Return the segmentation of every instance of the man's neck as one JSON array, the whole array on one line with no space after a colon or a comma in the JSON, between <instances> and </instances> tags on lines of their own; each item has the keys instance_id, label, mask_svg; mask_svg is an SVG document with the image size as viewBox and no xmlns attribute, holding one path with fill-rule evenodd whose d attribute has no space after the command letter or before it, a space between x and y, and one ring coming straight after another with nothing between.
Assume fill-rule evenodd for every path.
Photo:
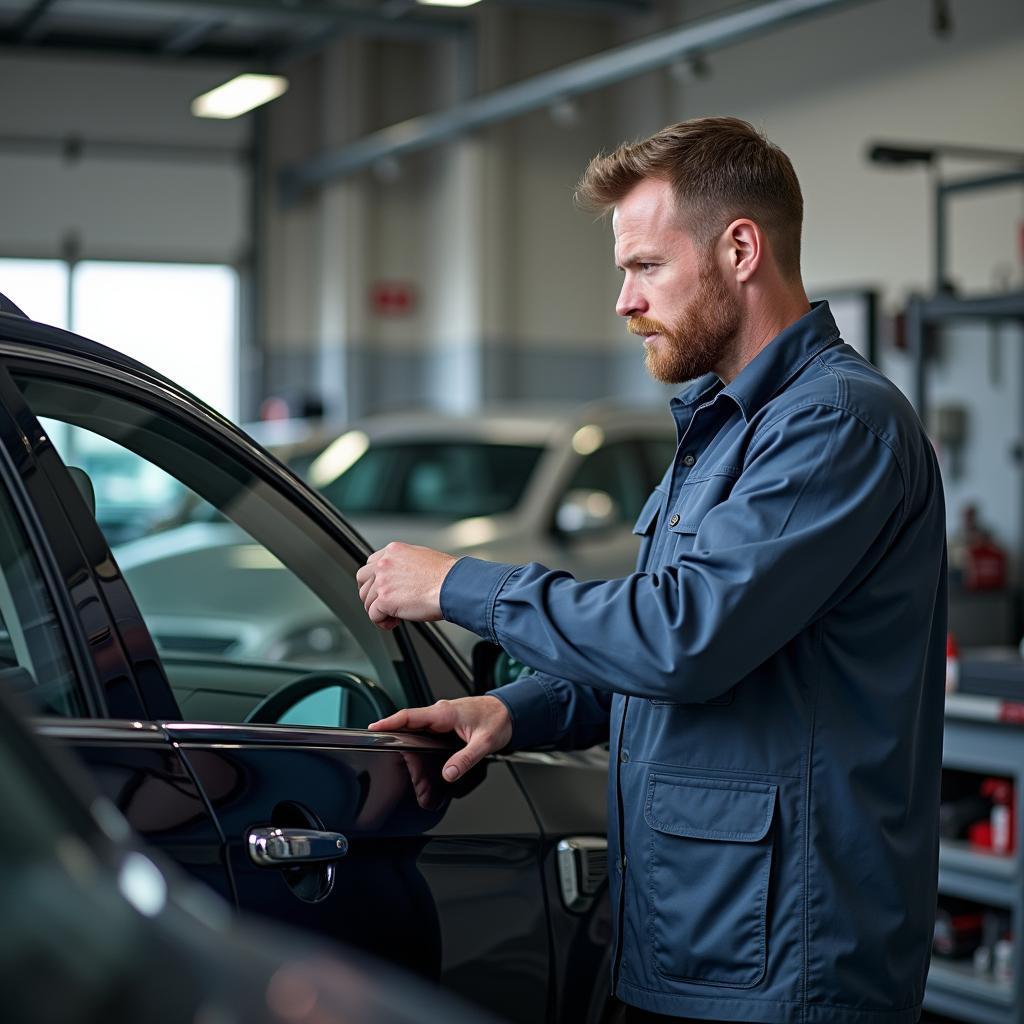
<instances>
[{"instance_id":1,"label":"man's neck","mask_svg":"<svg viewBox=\"0 0 1024 1024\"><path fill-rule=\"evenodd\" d=\"M810 311L810 304L802 287L779 297L779 301L761 305L745 319L727 357L715 370L725 384L729 384L777 335Z\"/></svg>"}]
</instances>

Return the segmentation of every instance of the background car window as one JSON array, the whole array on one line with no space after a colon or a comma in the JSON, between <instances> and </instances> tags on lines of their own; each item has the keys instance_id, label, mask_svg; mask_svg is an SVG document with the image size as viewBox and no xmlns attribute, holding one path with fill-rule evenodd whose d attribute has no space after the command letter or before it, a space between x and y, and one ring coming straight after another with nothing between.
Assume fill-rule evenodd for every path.
<instances>
[{"instance_id":1,"label":"background car window","mask_svg":"<svg viewBox=\"0 0 1024 1024\"><path fill-rule=\"evenodd\" d=\"M66 647L63 634L34 553L10 506L5 490L0 496L0 685L9 691L19 691L37 714L79 717L87 712Z\"/></svg>"},{"instance_id":2,"label":"background car window","mask_svg":"<svg viewBox=\"0 0 1024 1024\"><path fill-rule=\"evenodd\" d=\"M654 489L662 479L677 450L677 443L675 439L670 437L662 438L646 438L637 442L641 457L647 469L648 490Z\"/></svg>"},{"instance_id":3,"label":"background car window","mask_svg":"<svg viewBox=\"0 0 1024 1024\"><path fill-rule=\"evenodd\" d=\"M541 448L532 446L458 442L427 442L414 444L374 444L346 471L320 488L325 496L345 513L399 514L441 519L455 519L491 515L509 510L518 502L541 453Z\"/></svg>"},{"instance_id":4,"label":"background car window","mask_svg":"<svg viewBox=\"0 0 1024 1024\"><path fill-rule=\"evenodd\" d=\"M66 464L80 467L92 483L95 516L110 544L114 545L155 532L165 526L168 515L177 515L187 504L187 491L171 476L153 464L137 457L106 437L54 420L44 420L43 425Z\"/></svg>"},{"instance_id":5,"label":"background car window","mask_svg":"<svg viewBox=\"0 0 1024 1024\"><path fill-rule=\"evenodd\" d=\"M637 453L630 442L611 442L585 457L570 480L567 490L585 490L600 491L609 495L615 501L618 521L633 523L650 491L646 469L637 457Z\"/></svg>"},{"instance_id":6,"label":"background car window","mask_svg":"<svg viewBox=\"0 0 1024 1024\"><path fill-rule=\"evenodd\" d=\"M80 458L97 476L92 485L97 494L115 492L123 508L140 510L135 519L97 504L98 520L153 637L182 715L195 720L230 722L250 721L359 727L409 702L398 645L393 635L376 629L365 616L354 578L357 562L302 510L199 433L124 398L69 383L18 378L30 407L42 418L62 456L71 466L83 454L102 452L102 459Z\"/></svg>"}]
</instances>

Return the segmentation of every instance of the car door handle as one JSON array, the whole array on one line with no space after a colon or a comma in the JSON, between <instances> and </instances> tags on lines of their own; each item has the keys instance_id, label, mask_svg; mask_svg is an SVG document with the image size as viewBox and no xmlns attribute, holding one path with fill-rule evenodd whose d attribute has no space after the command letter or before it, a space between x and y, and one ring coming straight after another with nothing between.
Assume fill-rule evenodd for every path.
<instances>
[{"instance_id":1,"label":"car door handle","mask_svg":"<svg viewBox=\"0 0 1024 1024\"><path fill-rule=\"evenodd\" d=\"M265 867L285 867L307 863L333 860L344 856L348 849L348 839L339 833L293 828L260 827L248 831L247 840L250 858L255 864Z\"/></svg>"}]
</instances>

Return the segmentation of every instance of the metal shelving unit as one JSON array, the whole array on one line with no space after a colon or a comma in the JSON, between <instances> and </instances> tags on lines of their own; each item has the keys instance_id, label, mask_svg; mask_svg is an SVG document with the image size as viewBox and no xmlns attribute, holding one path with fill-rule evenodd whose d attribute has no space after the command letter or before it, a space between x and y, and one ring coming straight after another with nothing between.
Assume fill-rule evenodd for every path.
<instances>
[{"instance_id":1,"label":"metal shelving unit","mask_svg":"<svg viewBox=\"0 0 1024 1024\"><path fill-rule=\"evenodd\" d=\"M989 322L1013 321L1024 324L1024 291L1016 291L998 295L962 298L951 295L939 295L931 298L917 297L909 299L906 310L906 329L907 343L914 360L914 404L923 422L927 422L927 395L926 372L928 357L927 339L930 331L952 322L976 321Z\"/></svg>"},{"instance_id":2,"label":"metal shelving unit","mask_svg":"<svg viewBox=\"0 0 1024 1024\"><path fill-rule=\"evenodd\" d=\"M1024 856L1021 846L1020 822L1024 819L1024 707L1022 703L986 697L953 695L947 696L943 767L987 775L1008 776L1014 779L1016 835L1015 853L1009 856L981 853L964 842L943 839L940 843L938 893L961 897L1010 911L1014 941L1012 976L1009 981L977 973L970 962L933 958L925 994L925 1007L932 1011L977 1024L1023 1024L1022 987L1024 972Z\"/></svg>"}]
</instances>

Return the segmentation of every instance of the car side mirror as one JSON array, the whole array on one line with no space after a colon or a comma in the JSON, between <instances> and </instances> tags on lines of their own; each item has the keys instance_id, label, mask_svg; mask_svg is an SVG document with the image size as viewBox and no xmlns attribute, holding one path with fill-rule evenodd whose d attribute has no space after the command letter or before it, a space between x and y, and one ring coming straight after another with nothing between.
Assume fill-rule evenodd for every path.
<instances>
[{"instance_id":1,"label":"car side mirror","mask_svg":"<svg viewBox=\"0 0 1024 1024\"><path fill-rule=\"evenodd\" d=\"M555 521L558 531L564 535L574 537L596 533L617 525L620 519L618 506L614 499L604 491L575 489L567 492L556 513Z\"/></svg>"},{"instance_id":2,"label":"car side mirror","mask_svg":"<svg viewBox=\"0 0 1024 1024\"><path fill-rule=\"evenodd\" d=\"M486 695L496 688L514 681L526 670L526 666L509 655L499 646L488 641L479 641L473 648L471 653L473 681L472 691L474 695Z\"/></svg>"}]
</instances>

